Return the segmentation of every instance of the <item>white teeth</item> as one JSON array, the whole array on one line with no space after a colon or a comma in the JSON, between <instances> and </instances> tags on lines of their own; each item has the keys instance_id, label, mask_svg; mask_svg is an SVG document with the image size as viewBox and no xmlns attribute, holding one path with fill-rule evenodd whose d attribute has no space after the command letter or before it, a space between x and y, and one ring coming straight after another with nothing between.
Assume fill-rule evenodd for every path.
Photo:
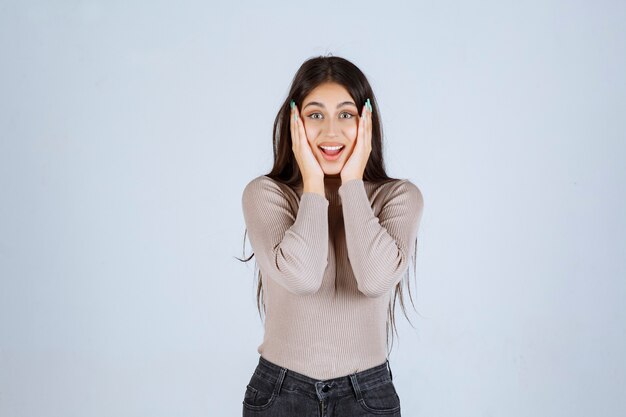
<instances>
[{"instance_id":1,"label":"white teeth","mask_svg":"<svg viewBox=\"0 0 626 417\"><path fill-rule=\"evenodd\" d=\"M319 146L322 148L326 150L337 150L343 148L343 145L339 146Z\"/></svg>"}]
</instances>

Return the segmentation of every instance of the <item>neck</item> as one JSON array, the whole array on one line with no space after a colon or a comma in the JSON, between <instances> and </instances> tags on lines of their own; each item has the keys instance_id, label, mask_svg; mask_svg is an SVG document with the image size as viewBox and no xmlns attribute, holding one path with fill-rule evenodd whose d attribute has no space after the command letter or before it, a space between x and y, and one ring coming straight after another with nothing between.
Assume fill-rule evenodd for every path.
<instances>
[{"instance_id":1,"label":"neck","mask_svg":"<svg viewBox=\"0 0 626 417\"><path fill-rule=\"evenodd\" d=\"M342 183L341 182L341 177L338 175L334 176L330 176L326 175L324 178L324 182L328 184Z\"/></svg>"}]
</instances>

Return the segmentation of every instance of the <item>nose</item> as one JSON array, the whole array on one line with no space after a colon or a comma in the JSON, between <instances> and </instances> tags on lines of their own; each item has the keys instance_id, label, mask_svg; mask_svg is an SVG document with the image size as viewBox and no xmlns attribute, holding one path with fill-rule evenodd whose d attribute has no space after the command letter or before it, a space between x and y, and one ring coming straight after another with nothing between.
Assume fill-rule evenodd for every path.
<instances>
[{"instance_id":1,"label":"nose","mask_svg":"<svg viewBox=\"0 0 626 417\"><path fill-rule=\"evenodd\" d=\"M337 123L333 118L329 119L327 128L327 132L326 132L328 137L334 137L338 136L337 131Z\"/></svg>"}]
</instances>

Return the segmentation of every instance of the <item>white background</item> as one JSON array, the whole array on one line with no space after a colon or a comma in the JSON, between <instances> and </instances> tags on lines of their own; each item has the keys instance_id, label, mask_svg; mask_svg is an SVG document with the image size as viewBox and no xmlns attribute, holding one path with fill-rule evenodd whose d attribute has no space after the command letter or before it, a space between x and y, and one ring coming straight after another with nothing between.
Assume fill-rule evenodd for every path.
<instances>
[{"instance_id":1,"label":"white background","mask_svg":"<svg viewBox=\"0 0 626 417\"><path fill-rule=\"evenodd\" d=\"M172 416L238 416L246 384L257 362L263 327L256 308L253 263L241 264L244 229L240 195L248 180L270 171L272 123L296 70L305 59L330 53L352 60L368 77L377 96L385 135L385 161L390 175L410 179L423 191L425 206L419 236L415 313L406 294L413 330L397 305L396 316L401 338L395 340L390 362L405 417L616 416L626 414L626 237L626 81L626 4L616 1L344 2L228 2L92 1L21 2L1 0L0 9L0 411L1 417Z\"/></svg>"}]
</instances>

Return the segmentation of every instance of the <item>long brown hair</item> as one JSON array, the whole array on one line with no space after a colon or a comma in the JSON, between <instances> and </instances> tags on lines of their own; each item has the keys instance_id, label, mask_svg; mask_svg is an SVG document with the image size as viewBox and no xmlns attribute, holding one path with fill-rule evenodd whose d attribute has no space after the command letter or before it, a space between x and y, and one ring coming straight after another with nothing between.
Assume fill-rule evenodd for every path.
<instances>
[{"instance_id":1,"label":"long brown hair","mask_svg":"<svg viewBox=\"0 0 626 417\"><path fill-rule=\"evenodd\" d=\"M320 84L327 82L337 83L345 87L357 105L362 104L369 98L372 105L372 146L369 158L364 171L363 180L380 184L398 180L387 175L384 167L382 139L383 135L380 116L374 93L366 77L358 67L346 59L336 56L329 55L310 58L303 63L293 78L289 92L281 106L275 119L273 129L273 148L274 164L271 171L267 176L291 187L301 183L302 179L298 165L292 150L290 126L290 102L293 98L299 109L306 96ZM396 285L393 301L389 303L387 326L387 345L389 349L389 338L390 322L397 335L394 315L397 295L400 295L400 303L404 314L410 322L405 310L402 286L404 278ZM261 271L258 269L257 308L261 317L260 303L263 297ZM253 257L254 253L245 259L245 243L247 231L247 227L244 234L243 251L244 259L236 258L243 262L248 262ZM411 303L415 309L410 289L409 274L407 267L406 280L408 286ZM415 247L415 252L412 256L414 275L416 266L417 242L416 238ZM255 274L259 266L255 263ZM265 305L263 301L263 313L265 313ZM392 348L393 346L393 331L392 333Z\"/></svg>"}]
</instances>

